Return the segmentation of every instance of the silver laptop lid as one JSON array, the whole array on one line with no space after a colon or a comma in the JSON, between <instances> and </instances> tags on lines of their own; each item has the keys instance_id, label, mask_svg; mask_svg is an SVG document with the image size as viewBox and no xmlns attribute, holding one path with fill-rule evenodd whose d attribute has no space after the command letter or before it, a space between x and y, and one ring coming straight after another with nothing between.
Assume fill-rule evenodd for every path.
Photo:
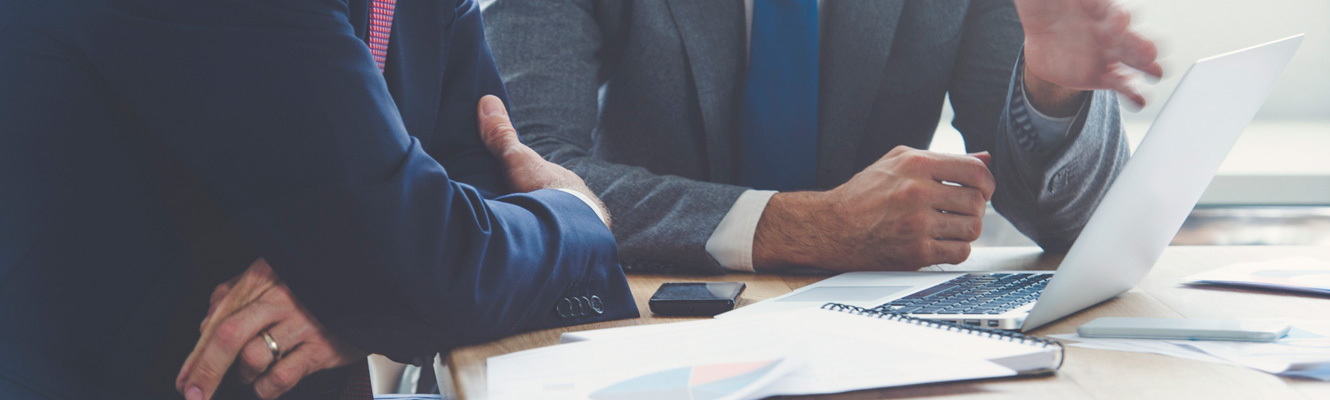
<instances>
[{"instance_id":1,"label":"silver laptop lid","mask_svg":"<svg viewBox=\"0 0 1330 400\"><path fill-rule=\"evenodd\" d=\"M1197 61L1187 71L1151 126L1146 136L1105 195L1022 326L1024 332L1128 291L1143 279L1175 235L1243 131L1252 120L1302 41L1303 35L1296 36Z\"/></svg>"}]
</instances>

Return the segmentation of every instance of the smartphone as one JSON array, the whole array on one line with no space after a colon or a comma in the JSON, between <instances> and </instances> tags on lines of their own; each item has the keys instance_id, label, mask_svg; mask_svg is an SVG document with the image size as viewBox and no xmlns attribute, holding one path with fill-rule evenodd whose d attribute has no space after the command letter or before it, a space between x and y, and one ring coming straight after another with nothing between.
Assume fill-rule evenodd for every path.
<instances>
[{"instance_id":1,"label":"smartphone","mask_svg":"<svg viewBox=\"0 0 1330 400\"><path fill-rule=\"evenodd\" d=\"M1078 335L1088 338L1170 339L1272 342L1284 336L1291 329L1288 323L1276 321L1226 319L1147 318L1105 317L1096 319L1079 327L1077 331Z\"/></svg>"},{"instance_id":2,"label":"smartphone","mask_svg":"<svg viewBox=\"0 0 1330 400\"><path fill-rule=\"evenodd\" d=\"M739 295L745 288L745 284L741 282L671 282L662 284L649 300L649 307L654 314L665 316L713 316L733 309Z\"/></svg>"}]
</instances>

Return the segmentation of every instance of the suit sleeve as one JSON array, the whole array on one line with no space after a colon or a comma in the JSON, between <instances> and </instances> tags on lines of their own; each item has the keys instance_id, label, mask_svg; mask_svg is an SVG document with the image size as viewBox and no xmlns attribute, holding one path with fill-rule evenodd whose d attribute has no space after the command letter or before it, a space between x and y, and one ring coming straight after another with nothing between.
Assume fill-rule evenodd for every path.
<instances>
[{"instance_id":1,"label":"suit sleeve","mask_svg":"<svg viewBox=\"0 0 1330 400\"><path fill-rule=\"evenodd\" d=\"M507 88L512 93L514 122L524 141L548 160L555 162L582 176L615 216L615 231L626 270L644 272L724 273L728 270L707 252L706 242L746 188L652 173L645 168L599 160L592 155L599 105L599 87L611 69L616 27L603 24L596 18L616 14L630 4L621 1L595 2L588 0L489 0L482 2L486 32Z\"/></svg>"},{"instance_id":2,"label":"suit sleeve","mask_svg":"<svg viewBox=\"0 0 1330 400\"><path fill-rule=\"evenodd\" d=\"M953 124L964 136L968 152L990 151L993 157L992 170L998 183L992 200L994 208L1023 233L1047 251L1065 251L1071 246L1129 156L1115 95L1108 91L1095 91L1074 119L1067 137L1053 144L1039 139L1037 129L1031 122L1035 116L1015 85L1022 84L1019 58L1024 37L1017 13L1011 1L980 1L971 3L967 14L957 66L949 88L950 101L956 114Z\"/></svg>"},{"instance_id":3,"label":"suit sleeve","mask_svg":"<svg viewBox=\"0 0 1330 400\"><path fill-rule=\"evenodd\" d=\"M364 42L353 34L344 2L332 1L274 2L165 2L128 0L85 9L82 45L91 63L104 75L108 90L143 127L205 184L306 307L331 331L365 350L404 360L533 329L638 315L618 262L614 238L591 209L573 196L552 189L485 200L473 187L457 182L406 133L393 102ZM476 12L457 14L453 40L483 40ZM458 80L476 79L472 76L449 76Z\"/></svg>"}]
</instances>

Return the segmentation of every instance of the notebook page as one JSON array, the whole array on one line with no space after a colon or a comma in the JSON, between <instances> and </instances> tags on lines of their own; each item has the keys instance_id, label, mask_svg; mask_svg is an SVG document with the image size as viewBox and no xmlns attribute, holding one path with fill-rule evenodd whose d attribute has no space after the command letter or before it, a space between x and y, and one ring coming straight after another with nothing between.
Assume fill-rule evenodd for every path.
<instances>
[{"instance_id":1,"label":"notebook page","mask_svg":"<svg viewBox=\"0 0 1330 400\"><path fill-rule=\"evenodd\" d=\"M964 331L908 322L838 311L818 309L802 313L797 324L811 331L815 336L838 337L872 346L910 344L939 357L973 357L996 362L1020 372L1055 368L1059 349L1036 343L1019 341L978 331Z\"/></svg>"}]
</instances>

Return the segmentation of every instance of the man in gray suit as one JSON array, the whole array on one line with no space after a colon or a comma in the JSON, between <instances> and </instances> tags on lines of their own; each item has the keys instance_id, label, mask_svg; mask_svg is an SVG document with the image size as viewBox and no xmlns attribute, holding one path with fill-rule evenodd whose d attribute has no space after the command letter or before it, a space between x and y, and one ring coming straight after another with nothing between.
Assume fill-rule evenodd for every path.
<instances>
[{"instance_id":1,"label":"man in gray suit","mask_svg":"<svg viewBox=\"0 0 1330 400\"><path fill-rule=\"evenodd\" d=\"M625 269L656 272L760 271L789 266L811 266L833 270L906 269L965 260L980 231L987 200L1029 238L1050 252L1068 249L1128 155L1113 88L1140 104L1144 100L1129 84L1128 66L1159 76L1154 46L1129 28L1129 15L1107 0L950 0L928 1L886 0L488 0L482 3L487 35L511 97L514 122L524 141L546 158L580 174L612 211ZM928 148L947 95L970 155L947 155L915 149Z\"/></svg>"}]
</instances>

